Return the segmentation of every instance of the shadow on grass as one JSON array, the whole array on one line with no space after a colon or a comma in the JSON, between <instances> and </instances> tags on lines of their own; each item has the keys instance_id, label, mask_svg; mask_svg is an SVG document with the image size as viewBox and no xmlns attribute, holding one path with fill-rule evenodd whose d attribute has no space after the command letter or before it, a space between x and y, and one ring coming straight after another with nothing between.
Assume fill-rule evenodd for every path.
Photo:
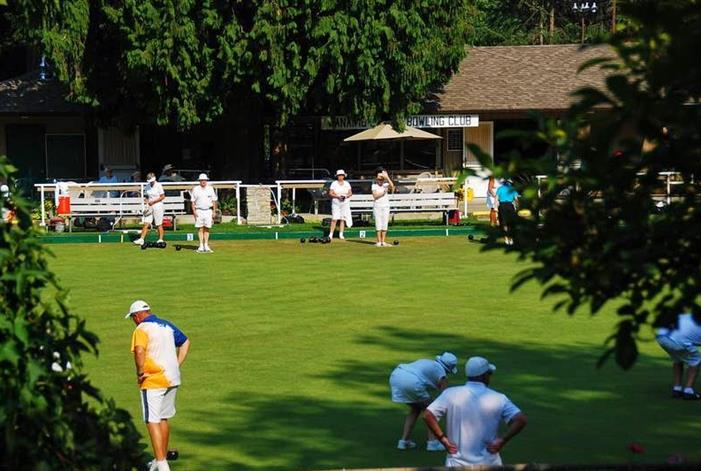
<instances>
[{"instance_id":1,"label":"shadow on grass","mask_svg":"<svg viewBox=\"0 0 701 471\"><path fill-rule=\"evenodd\" d=\"M646 461L664 462L670 454L681 454L697 460L699 453L691 432L698 433L697 405L669 399L667 379L669 365L662 360L643 356L632 372L623 373L611 364L598 371L594 366L601 349L586 345L544 347L525 344L513 345L458 335L388 327L358 338L358 343L372 346L408 361L448 350L457 353L462 367L467 356L481 354L497 365L492 387L507 394L531 418L528 428L503 451L505 462L593 463L606 462L625 463L641 459L628 451L629 442L641 440L647 447ZM299 378L300 382L324 385L315 394L284 396L271 393L229 398L222 404L210 404L191 412L200 421L208 421L217 432L184 431L184 437L193 445L219 448L223 467L233 469L313 469L442 465L444 454L421 451L401 452L394 449L403 422L404 408L390 402L388 376L396 363L375 358L353 358L350 353L348 358L331 365L320 365L320 374ZM421 445L425 436L424 426L420 423L413 435ZM462 384L464 377L461 371L450 380L452 385Z\"/></svg>"}]
</instances>

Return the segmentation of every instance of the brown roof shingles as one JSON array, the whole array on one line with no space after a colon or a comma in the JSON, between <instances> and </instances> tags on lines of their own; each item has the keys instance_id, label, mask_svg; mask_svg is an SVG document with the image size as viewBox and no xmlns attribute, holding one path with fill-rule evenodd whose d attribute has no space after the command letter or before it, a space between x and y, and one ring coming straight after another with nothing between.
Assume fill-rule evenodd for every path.
<instances>
[{"instance_id":1,"label":"brown roof shingles","mask_svg":"<svg viewBox=\"0 0 701 471\"><path fill-rule=\"evenodd\" d=\"M606 46L583 48L578 45L548 45L544 46L504 46L471 48L456 73L442 91L435 95L434 111L439 113L460 112L490 112L495 113L524 112L528 110L558 111L567 109L572 102L571 93L584 86L604 87L605 72L596 66L577 73L580 66L588 60L599 57L614 57L613 51Z\"/></svg>"},{"instance_id":2,"label":"brown roof shingles","mask_svg":"<svg viewBox=\"0 0 701 471\"><path fill-rule=\"evenodd\" d=\"M17 77L0 82L0 114L45 115L49 114L72 115L82 114L86 112L86 107L66 101L67 88L54 79L39 80L39 73L35 71Z\"/></svg>"}]
</instances>

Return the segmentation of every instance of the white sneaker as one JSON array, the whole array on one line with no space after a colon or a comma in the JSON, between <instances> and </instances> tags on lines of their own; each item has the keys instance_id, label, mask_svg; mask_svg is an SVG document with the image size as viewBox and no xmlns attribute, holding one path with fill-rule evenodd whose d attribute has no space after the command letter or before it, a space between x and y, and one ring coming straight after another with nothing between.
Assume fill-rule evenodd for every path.
<instances>
[{"instance_id":1,"label":"white sneaker","mask_svg":"<svg viewBox=\"0 0 701 471\"><path fill-rule=\"evenodd\" d=\"M344 234L342 233L339 234L339 239L344 240L345 240Z\"/></svg>"},{"instance_id":2,"label":"white sneaker","mask_svg":"<svg viewBox=\"0 0 701 471\"><path fill-rule=\"evenodd\" d=\"M374 245L377 247L383 247L382 243L380 242L378 242Z\"/></svg>"},{"instance_id":3,"label":"white sneaker","mask_svg":"<svg viewBox=\"0 0 701 471\"><path fill-rule=\"evenodd\" d=\"M144 239L140 238L136 239L132 242L136 245L138 245L140 246L144 244Z\"/></svg>"},{"instance_id":4,"label":"white sneaker","mask_svg":"<svg viewBox=\"0 0 701 471\"><path fill-rule=\"evenodd\" d=\"M413 449L417 446L415 442L411 440L403 440L399 439L397 446L397 449L402 450Z\"/></svg>"},{"instance_id":5,"label":"white sneaker","mask_svg":"<svg viewBox=\"0 0 701 471\"><path fill-rule=\"evenodd\" d=\"M388 243L384 242L382 244L383 247L390 247L392 246Z\"/></svg>"},{"instance_id":6,"label":"white sneaker","mask_svg":"<svg viewBox=\"0 0 701 471\"><path fill-rule=\"evenodd\" d=\"M205 248L203 247L198 247L198 250L197 248L196 253L206 253Z\"/></svg>"},{"instance_id":7,"label":"white sneaker","mask_svg":"<svg viewBox=\"0 0 701 471\"><path fill-rule=\"evenodd\" d=\"M207 253L211 253L215 252L208 246L205 246L204 251Z\"/></svg>"},{"instance_id":8,"label":"white sneaker","mask_svg":"<svg viewBox=\"0 0 701 471\"><path fill-rule=\"evenodd\" d=\"M445 447L444 446L439 440L436 439L427 441L426 448L427 451L445 451Z\"/></svg>"},{"instance_id":9,"label":"white sneaker","mask_svg":"<svg viewBox=\"0 0 701 471\"><path fill-rule=\"evenodd\" d=\"M157 462L155 458L148 463L147 462L147 467L148 471L156 471L157 469Z\"/></svg>"}]
</instances>

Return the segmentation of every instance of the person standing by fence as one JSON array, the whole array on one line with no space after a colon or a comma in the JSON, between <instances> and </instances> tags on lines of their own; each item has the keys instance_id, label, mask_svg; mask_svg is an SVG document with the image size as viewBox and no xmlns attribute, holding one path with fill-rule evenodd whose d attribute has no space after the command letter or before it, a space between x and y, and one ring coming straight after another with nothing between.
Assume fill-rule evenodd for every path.
<instances>
[{"instance_id":1,"label":"person standing by fence","mask_svg":"<svg viewBox=\"0 0 701 471\"><path fill-rule=\"evenodd\" d=\"M213 213L216 211L218 198L212 186L208 184L209 178L204 172L198 176L199 184L191 190L191 198L192 212L195 219L195 226L198 230L199 246L197 250L198 253L212 253L213 251L209 246L208 242L211 228L213 224Z\"/></svg>"},{"instance_id":2,"label":"person standing by fence","mask_svg":"<svg viewBox=\"0 0 701 471\"><path fill-rule=\"evenodd\" d=\"M336 171L336 180L331 185L329 191L329 195L332 199L332 219L330 227L329 238L332 240L337 223L339 224L339 239L345 239L344 234L344 226L352 227L352 218L349 199L353 196L351 186L345 179L347 175L344 170L340 169Z\"/></svg>"},{"instance_id":3,"label":"person standing by fence","mask_svg":"<svg viewBox=\"0 0 701 471\"><path fill-rule=\"evenodd\" d=\"M377 240L376 247L386 247L391 245L386 243L386 239L390 210L389 194L394 191L395 187L386 170L380 168L377 172L375 181L371 189L374 200L373 212L375 221Z\"/></svg>"},{"instance_id":4,"label":"person standing by fence","mask_svg":"<svg viewBox=\"0 0 701 471\"><path fill-rule=\"evenodd\" d=\"M147 184L143 194L146 201L146 205L143 217L143 227L139 238L133 241L135 245L143 245L147 234L150 228L155 225L158 232L158 243L163 243L164 236L163 221L165 210L163 202L165 198L165 193L161 184L156 181L156 177L154 173L147 173Z\"/></svg>"},{"instance_id":5,"label":"person standing by fence","mask_svg":"<svg viewBox=\"0 0 701 471\"><path fill-rule=\"evenodd\" d=\"M507 179L501 185L496 192L496 196L498 201L498 213L500 226L504 234L504 241L506 245L513 245L514 239L514 226L517 216L518 199L519 195L517 191L513 188L513 183Z\"/></svg>"}]
</instances>

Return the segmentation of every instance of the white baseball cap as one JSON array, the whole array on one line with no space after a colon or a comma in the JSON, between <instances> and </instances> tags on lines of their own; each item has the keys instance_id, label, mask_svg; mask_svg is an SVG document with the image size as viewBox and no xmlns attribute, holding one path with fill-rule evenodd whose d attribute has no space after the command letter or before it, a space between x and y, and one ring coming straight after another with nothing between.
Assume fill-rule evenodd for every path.
<instances>
[{"instance_id":1,"label":"white baseball cap","mask_svg":"<svg viewBox=\"0 0 701 471\"><path fill-rule=\"evenodd\" d=\"M442 365L446 371L453 374L457 373L457 357L453 353L449 352L445 352L440 355L436 356L436 361Z\"/></svg>"},{"instance_id":2,"label":"white baseball cap","mask_svg":"<svg viewBox=\"0 0 701 471\"><path fill-rule=\"evenodd\" d=\"M488 372L494 372L496 369L495 365L488 362L488 360L482 357L472 357L467 360L465 367L465 372L467 377L478 377Z\"/></svg>"},{"instance_id":3,"label":"white baseball cap","mask_svg":"<svg viewBox=\"0 0 701 471\"><path fill-rule=\"evenodd\" d=\"M198 178L198 180L209 180L208 176L204 173L201 173Z\"/></svg>"},{"instance_id":4,"label":"white baseball cap","mask_svg":"<svg viewBox=\"0 0 701 471\"><path fill-rule=\"evenodd\" d=\"M130 309L128 314L126 314L125 319L129 318L135 314L142 311L148 311L151 309L149 304L142 300L136 300L131 304Z\"/></svg>"},{"instance_id":5,"label":"white baseball cap","mask_svg":"<svg viewBox=\"0 0 701 471\"><path fill-rule=\"evenodd\" d=\"M335 174L335 176L344 175L342 176L347 176L344 170L342 169L338 169Z\"/></svg>"}]
</instances>

